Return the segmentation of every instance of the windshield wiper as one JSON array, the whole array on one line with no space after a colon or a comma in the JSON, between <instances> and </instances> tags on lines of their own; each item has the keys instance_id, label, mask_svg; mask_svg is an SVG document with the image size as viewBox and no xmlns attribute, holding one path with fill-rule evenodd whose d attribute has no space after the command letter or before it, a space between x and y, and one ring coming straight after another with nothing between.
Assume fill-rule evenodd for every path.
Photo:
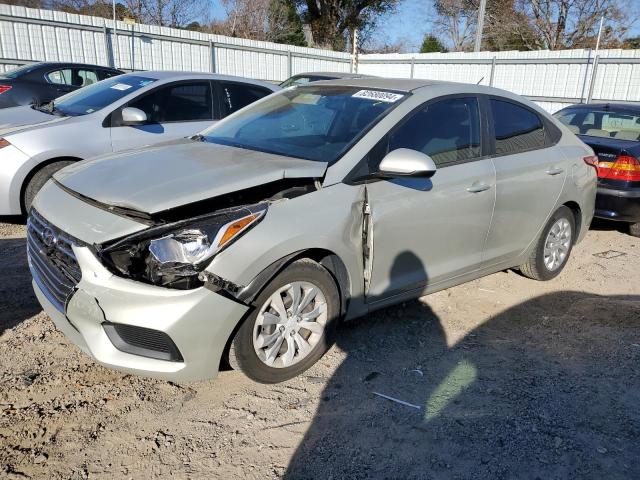
<instances>
[{"instance_id":1,"label":"windshield wiper","mask_svg":"<svg viewBox=\"0 0 640 480\"><path fill-rule=\"evenodd\" d=\"M201 134L197 134L189 137L191 140L199 142L207 142L206 137Z\"/></svg>"},{"instance_id":2,"label":"windshield wiper","mask_svg":"<svg viewBox=\"0 0 640 480\"><path fill-rule=\"evenodd\" d=\"M31 107L39 111L53 115L65 116L65 114L56 107L53 99L52 101L42 104L38 103L34 103Z\"/></svg>"}]
</instances>

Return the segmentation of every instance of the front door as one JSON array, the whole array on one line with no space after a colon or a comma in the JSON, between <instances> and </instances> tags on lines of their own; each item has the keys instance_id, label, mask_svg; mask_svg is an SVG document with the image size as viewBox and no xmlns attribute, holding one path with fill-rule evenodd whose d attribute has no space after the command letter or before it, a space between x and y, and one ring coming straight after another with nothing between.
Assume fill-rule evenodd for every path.
<instances>
[{"instance_id":1,"label":"front door","mask_svg":"<svg viewBox=\"0 0 640 480\"><path fill-rule=\"evenodd\" d=\"M148 120L145 125L127 126L121 124L121 109L114 112L112 121L111 134L113 152L181 138L196 134L214 123L214 102L212 89L210 81L189 81L162 86L155 90L144 94L130 102L125 106L137 108L145 112Z\"/></svg>"},{"instance_id":2,"label":"front door","mask_svg":"<svg viewBox=\"0 0 640 480\"><path fill-rule=\"evenodd\" d=\"M429 102L410 115L408 119L389 135L389 152L399 148L415 149L431 156L438 168L431 179L401 179L376 181L367 185L367 198L371 214L372 252L370 278L367 296L369 302L404 293L415 292L479 268L481 264L484 245L489 228L494 204L495 175L491 159L484 157L478 101L476 97L450 97Z\"/></svg>"}]
</instances>

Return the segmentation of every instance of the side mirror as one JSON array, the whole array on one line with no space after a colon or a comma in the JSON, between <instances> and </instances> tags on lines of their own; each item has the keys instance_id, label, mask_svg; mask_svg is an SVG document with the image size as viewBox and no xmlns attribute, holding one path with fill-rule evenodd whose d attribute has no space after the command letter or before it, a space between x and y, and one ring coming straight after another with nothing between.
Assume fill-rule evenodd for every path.
<instances>
[{"instance_id":1,"label":"side mirror","mask_svg":"<svg viewBox=\"0 0 640 480\"><path fill-rule=\"evenodd\" d=\"M382 177L392 178L399 177L417 177L428 178L432 176L436 173L437 168L432 158L427 155L415 150L401 148L392 151L387 154L380 163L378 175Z\"/></svg>"},{"instance_id":2,"label":"side mirror","mask_svg":"<svg viewBox=\"0 0 640 480\"><path fill-rule=\"evenodd\" d=\"M132 107L127 107L122 110L122 125L138 125L143 124L147 122L147 116L145 112L139 109Z\"/></svg>"}]
</instances>

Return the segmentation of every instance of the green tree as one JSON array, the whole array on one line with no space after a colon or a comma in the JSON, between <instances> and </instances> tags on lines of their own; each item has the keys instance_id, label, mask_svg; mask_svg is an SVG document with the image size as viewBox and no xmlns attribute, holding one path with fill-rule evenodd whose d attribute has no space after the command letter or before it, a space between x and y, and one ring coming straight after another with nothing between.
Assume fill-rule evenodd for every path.
<instances>
[{"instance_id":1,"label":"green tree","mask_svg":"<svg viewBox=\"0 0 640 480\"><path fill-rule=\"evenodd\" d=\"M436 52L445 53L448 51L438 37L432 34L426 34L420 49L420 53L431 53Z\"/></svg>"},{"instance_id":2,"label":"green tree","mask_svg":"<svg viewBox=\"0 0 640 480\"><path fill-rule=\"evenodd\" d=\"M269 7L268 21L269 33L269 40L274 42L298 46L306 47L307 45L303 29L303 24L297 12L293 0L271 0Z\"/></svg>"},{"instance_id":3,"label":"green tree","mask_svg":"<svg viewBox=\"0 0 640 480\"><path fill-rule=\"evenodd\" d=\"M303 23L309 24L313 38L314 46L343 51L347 44L347 37L353 29L365 30L375 24L381 15L392 13L395 9L400 0L293 0L295 8Z\"/></svg>"},{"instance_id":4,"label":"green tree","mask_svg":"<svg viewBox=\"0 0 640 480\"><path fill-rule=\"evenodd\" d=\"M640 49L640 36L636 36L638 37L633 37L625 39L623 42L623 48L630 49Z\"/></svg>"}]
</instances>

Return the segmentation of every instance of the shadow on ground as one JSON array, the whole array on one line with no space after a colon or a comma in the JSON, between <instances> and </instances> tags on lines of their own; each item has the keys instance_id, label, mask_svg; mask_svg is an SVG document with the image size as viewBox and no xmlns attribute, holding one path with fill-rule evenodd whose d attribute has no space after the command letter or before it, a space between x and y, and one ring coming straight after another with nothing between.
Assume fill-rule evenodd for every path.
<instances>
[{"instance_id":1,"label":"shadow on ground","mask_svg":"<svg viewBox=\"0 0 640 480\"><path fill-rule=\"evenodd\" d=\"M288 468L286 479L430 478L543 478L640 478L640 367L640 297L604 297L563 290L533 299L502 312L451 346L439 319L424 302L414 301L370 315L365 319L344 325L338 343L348 356L329 381L316 414ZM418 407L407 406L376 396L374 392L395 397Z\"/></svg>"},{"instance_id":2,"label":"shadow on ground","mask_svg":"<svg viewBox=\"0 0 640 480\"><path fill-rule=\"evenodd\" d=\"M27 261L25 237L16 239L0 239L0 335L6 330L11 328L41 311L41 308L33 292Z\"/></svg>"}]
</instances>

